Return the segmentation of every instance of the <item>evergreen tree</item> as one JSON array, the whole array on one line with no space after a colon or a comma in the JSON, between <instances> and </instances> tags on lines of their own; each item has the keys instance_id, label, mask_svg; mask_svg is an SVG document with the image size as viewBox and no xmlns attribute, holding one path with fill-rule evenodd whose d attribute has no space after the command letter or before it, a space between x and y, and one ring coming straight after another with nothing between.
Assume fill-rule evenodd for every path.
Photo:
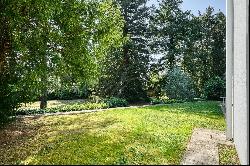
<instances>
[{"instance_id":1,"label":"evergreen tree","mask_svg":"<svg viewBox=\"0 0 250 166\"><path fill-rule=\"evenodd\" d=\"M116 96L125 98L132 101L143 99L147 97L145 89L148 78L149 65L150 57L150 50L148 44L150 35L149 30L149 16L150 14L149 9L146 5L147 0L117 0L116 3L120 8L122 15L125 20L123 30L123 37L124 41L123 46L119 49L115 49L105 63L105 65L102 78L100 80L100 88L99 90L102 95L111 96Z\"/></svg>"},{"instance_id":2,"label":"evergreen tree","mask_svg":"<svg viewBox=\"0 0 250 166\"><path fill-rule=\"evenodd\" d=\"M224 79L225 67L225 60L226 56L225 51L225 43L226 35L225 24L226 26L225 20L225 16L222 12L216 13L218 14L213 14L214 10L212 7L208 7L204 14L199 13L199 16L193 16L189 23L189 27L190 31L185 42L186 47L184 53L184 57L182 63L183 68L191 75L197 86L199 92L202 93L204 86L208 80L218 75L221 79Z\"/></svg>"},{"instance_id":3,"label":"evergreen tree","mask_svg":"<svg viewBox=\"0 0 250 166\"><path fill-rule=\"evenodd\" d=\"M187 36L188 32L187 25L189 21L190 11L183 12L180 7L182 0L163 0L160 4L158 9L155 11L155 15L152 21L152 28L154 32L155 36L155 43L154 47L158 49L157 53L163 55L159 62L162 70L174 68L176 65L179 65L183 57L184 46L185 48L184 42Z\"/></svg>"}]
</instances>

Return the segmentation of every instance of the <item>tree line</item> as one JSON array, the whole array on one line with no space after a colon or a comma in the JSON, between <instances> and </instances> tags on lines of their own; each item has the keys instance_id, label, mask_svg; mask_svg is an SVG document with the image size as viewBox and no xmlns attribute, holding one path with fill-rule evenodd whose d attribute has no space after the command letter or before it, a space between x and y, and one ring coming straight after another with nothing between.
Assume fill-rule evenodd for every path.
<instances>
[{"instance_id":1,"label":"tree line","mask_svg":"<svg viewBox=\"0 0 250 166\"><path fill-rule=\"evenodd\" d=\"M48 99L52 98L81 97L87 97L94 94L104 98L111 97L123 98L131 102L148 101L150 97L158 97L165 96L169 98L191 100L196 97L200 97L208 99L216 99L224 95L225 79L225 16L222 12L214 13L213 7L208 7L205 13L199 13L197 17L190 12L181 10L182 0L163 0L158 7L146 5L148 0L49 0L36 1L32 0L0 0L0 7L0 91L0 120L9 117L21 103L39 100L41 101L40 108L46 108Z\"/></svg>"}]
</instances>

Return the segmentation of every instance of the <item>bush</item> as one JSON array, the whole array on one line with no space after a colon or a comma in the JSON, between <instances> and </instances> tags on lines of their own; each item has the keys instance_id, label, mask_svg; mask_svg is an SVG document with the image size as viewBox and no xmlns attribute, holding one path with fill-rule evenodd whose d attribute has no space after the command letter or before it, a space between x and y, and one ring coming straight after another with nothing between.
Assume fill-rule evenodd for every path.
<instances>
[{"instance_id":1,"label":"bush","mask_svg":"<svg viewBox=\"0 0 250 166\"><path fill-rule=\"evenodd\" d=\"M105 103L104 102L100 103L94 103L86 102L88 103L81 104L77 104L62 106L53 108L39 109L18 109L16 113L16 115L24 115L41 114L49 113L64 112L79 111L86 110L103 109L108 108L108 105Z\"/></svg>"},{"instance_id":2,"label":"bush","mask_svg":"<svg viewBox=\"0 0 250 166\"><path fill-rule=\"evenodd\" d=\"M89 98L90 102L97 103L99 103L103 101L104 100L100 97L96 95L93 95L89 96Z\"/></svg>"},{"instance_id":3,"label":"bush","mask_svg":"<svg viewBox=\"0 0 250 166\"><path fill-rule=\"evenodd\" d=\"M107 98L104 102L108 105L109 108L120 107L124 107L128 106L128 102L124 99L120 98L112 97L108 99Z\"/></svg>"},{"instance_id":4,"label":"bush","mask_svg":"<svg viewBox=\"0 0 250 166\"><path fill-rule=\"evenodd\" d=\"M193 97L194 99L196 93L195 93L193 80L184 72L178 67L176 67L169 71L168 72L163 80L163 90L169 98L173 99L182 100L193 100Z\"/></svg>"},{"instance_id":5,"label":"bush","mask_svg":"<svg viewBox=\"0 0 250 166\"><path fill-rule=\"evenodd\" d=\"M151 103L152 105L161 104L167 104L178 103L182 103L186 101L184 100L179 100L173 99L163 98L159 97L161 98L151 98Z\"/></svg>"},{"instance_id":6,"label":"bush","mask_svg":"<svg viewBox=\"0 0 250 166\"><path fill-rule=\"evenodd\" d=\"M225 91L226 87L225 89L226 84L224 80L217 76L214 77L210 79L205 83L204 90L204 95L207 100L222 100L219 98L225 96Z\"/></svg>"},{"instance_id":7,"label":"bush","mask_svg":"<svg viewBox=\"0 0 250 166\"><path fill-rule=\"evenodd\" d=\"M59 89L54 91L49 91L48 96L48 100L66 100L81 99L85 99L89 96L90 92L90 90L86 87L82 86L84 87L77 86L67 87L65 87L64 86Z\"/></svg>"},{"instance_id":8,"label":"bush","mask_svg":"<svg viewBox=\"0 0 250 166\"><path fill-rule=\"evenodd\" d=\"M61 106L52 108L40 109L33 108L25 109L21 109L21 108L16 111L16 115L23 115L42 114L48 113L65 112L78 111L87 110L102 109L118 107L123 107L128 106L128 102L124 99L112 97L103 101L95 102L88 102L80 104L76 104Z\"/></svg>"},{"instance_id":9,"label":"bush","mask_svg":"<svg viewBox=\"0 0 250 166\"><path fill-rule=\"evenodd\" d=\"M149 102L153 105L159 104L163 104L165 103L161 100L157 98L151 98L151 102Z\"/></svg>"}]
</instances>

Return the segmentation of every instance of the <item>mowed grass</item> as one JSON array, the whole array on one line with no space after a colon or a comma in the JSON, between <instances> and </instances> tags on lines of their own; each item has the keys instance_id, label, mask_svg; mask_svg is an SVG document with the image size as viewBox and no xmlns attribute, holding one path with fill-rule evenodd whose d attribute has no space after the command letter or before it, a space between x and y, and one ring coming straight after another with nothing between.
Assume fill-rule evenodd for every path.
<instances>
[{"instance_id":1,"label":"mowed grass","mask_svg":"<svg viewBox=\"0 0 250 166\"><path fill-rule=\"evenodd\" d=\"M98 164L130 164L179 164L185 151L186 146L192 134L192 129L197 128L207 128L221 130L225 130L225 121L223 115L217 102L191 102L189 103L173 104L162 106L152 106L140 108L118 109L110 110L103 112L64 116L55 116L20 119L0 131L0 164L89 164L93 165Z\"/></svg>"}]
</instances>

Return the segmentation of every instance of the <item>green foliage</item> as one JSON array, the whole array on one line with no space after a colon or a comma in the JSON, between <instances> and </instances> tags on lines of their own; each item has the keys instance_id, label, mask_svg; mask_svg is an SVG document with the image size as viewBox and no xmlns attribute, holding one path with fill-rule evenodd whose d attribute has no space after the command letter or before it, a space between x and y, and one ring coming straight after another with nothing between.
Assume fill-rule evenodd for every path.
<instances>
[{"instance_id":1,"label":"green foliage","mask_svg":"<svg viewBox=\"0 0 250 166\"><path fill-rule=\"evenodd\" d=\"M101 99L100 97L93 95L91 96L90 97L90 101L82 103L71 104L55 107L42 109L28 108L21 108L17 109L16 114L17 115L23 115L42 114L48 113L65 112L78 111L87 110L102 109L120 107L124 107L128 106L128 102L124 99L112 97L107 99Z\"/></svg>"},{"instance_id":2,"label":"green foliage","mask_svg":"<svg viewBox=\"0 0 250 166\"><path fill-rule=\"evenodd\" d=\"M174 99L162 98L150 98L151 101L149 102L153 105L162 104L169 104L178 103L182 103L186 101L184 100L178 100Z\"/></svg>"},{"instance_id":3,"label":"green foliage","mask_svg":"<svg viewBox=\"0 0 250 166\"><path fill-rule=\"evenodd\" d=\"M54 91L49 91L48 94L48 100L67 100L80 99L84 99L88 98L90 94L90 90L87 87L83 86L82 87L76 86L72 86L74 87L68 86L70 87L62 87L58 90Z\"/></svg>"},{"instance_id":4,"label":"green foliage","mask_svg":"<svg viewBox=\"0 0 250 166\"><path fill-rule=\"evenodd\" d=\"M221 100L220 97L225 97L225 94L226 84L224 80L217 76L215 77L214 77L208 80L205 84L204 91L204 95L206 99L211 100Z\"/></svg>"},{"instance_id":5,"label":"green foliage","mask_svg":"<svg viewBox=\"0 0 250 166\"><path fill-rule=\"evenodd\" d=\"M9 1L1 0L0 3L0 126L10 120L9 116L13 115L14 113L15 108L19 106L20 100L20 96L25 96L18 92L16 88L15 83L19 81L19 80L14 70L16 65L16 57L14 53L11 49L11 39L12 37L10 33L11 29L10 26L9 17L6 13L6 9L8 6L10 2Z\"/></svg>"},{"instance_id":6,"label":"green foliage","mask_svg":"<svg viewBox=\"0 0 250 166\"><path fill-rule=\"evenodd\" d=\"M19 94L18 93L15 88L14 84L17 79L15 75L11 70L11 66L8 65L4 66L1 65L1 60L3 64L4 63L1 58L0 61L0 84L0 126L8 121L9 121L9 116L13 115L14 113L15 108L19 106L20 100ZM1 31L0 33L1 35Z\"/></svg>"},{"instance_id":7,"label":"green foliage","mask_svg":"<svg viewBox=\"0 0 250 166\"><path fill-rule=\"evenodd\" d=\"M4 64L12 64L10 69L17 79L10 81L6 79L0 79L4 82L1 88L10 87L15 89L13 91L18 92L22 102L28 102L41 98L45 104L48 97L48 93L54 93L53 89L57 89L64 84L72 85L73 84L85 84L92 85L96 83L100 73L100 62L104 59L111 47L115 48L122 44L121 40L123 21L120 11L111 0L96 1L94 0L83 1L73 0L67 0L63 1L59 0L44 1L22 0L13 0L11 1L1 0L0 8L1 34L1 60L0 58L1 76ZM6 100L12 100L15 96L10 89L7 95L3 96L3 103L11 104ZM63 91L61 98L73 98L72 93ZM18 106L15 104L10 106L3 112L7 113L14 106Z\"/></svg>"},{"instance_id":8,"label":"green foliage","mask_svg":"<svg viewBox=\"0 0 250 166\"><path fill-rule=\"evenodd\" d=\"M166 73L165 77L162 79L165 79L161 82L163 82L163 90L169 98L173 99L188 100L193 100L194 96L195 98L195 94L194 85L192 79L184 72L178 67L176 67Z\"/></svg>"},{"instance_id":9,"label":"green foliage","mask_svg":"<svg viewBox=\"0 0 250 166\"><path fill-rule=\"evenodd\" d=\"M123 35L123 43L121 47L111 51L109 57L104 61L103 72L99 84L98 91L100 95L105 97L114 96L118 97L123 98L131 102L136 101L147 99L146 86L148 78L149 64L150 59L149 56L150 51L148 46L150 37L149 34L148 19L149 21L149 9L146 5L147 0L137 0L133 1L129 0L115 0L115 2L121 11L121 13L125 21L122 31Z\"/></svg>"},{"instance_id":10,"label":"green foliage","mask_svg":"<svg viewBox=\"0 0 250 166\"><path fill-rule=\"evenodd\" d=\"M106 98L105 102L108 106L109 108L120 107L124 107L128 106L128 103L125 99L113 97L111 97L107 99Z\"/></svg>"},{"instance_id":11,"label":"green foliage","mask_svg":"<svg viewBox=\"0 0 250 166\"><path fill-rule=\"evenodd\" d=\"M198 96L205 96L209 99L217 98L221 95L224 87L216 83L211 83L211 78L219 77L223 78L225 71L225 15L221 12L215 14L212 7L207 8L206 13L195 16L188 11L181 11L181 0L163 0L160 4L158 9L152 10L146 4L148 0L82 0L52 0L46 1L22 0L0 0L0 76L1 80L0 87L0 119L8 119L20 102L28 102L41 99L46 107L46 99L64 99L87 98L93 90L96 95L106 98L112 96L125 99L130 102L145 101L150 97L158 97L166 93L170 98L178 100L191 100L194 96L194 86ZM159 61L154 62L155 68L153 67L151 54L161 54ZM110 99L111 107L121 104L115 99ZM180 66L185 72L175 69L175 66ZM97 99L91 102L100 103ZM212 90L216 90L217 94L213 94ZM167 75L163 74L168 71Z\"/></svg>"},{"instance_id":12,"label":"green foliage","mask_svg":"<svg viewBox=\"0 0 250 166\"><path fill-rule=\"evenodd\" d=\"M205 83L211 78L216 76L223 77L225 73L225 64L226 56L225 52L226 26L226 17L222 12L214 13L214 9L212 7L208 7L205 13L201 13L197 16L193 15L188 11L183 11L181 8L182 0L163 0L160 4L158 9L156 9L153 17L151 20L151 27L154 38L154 51L157 53L162 55L157 64L160 72L167 70L171 70L177 65L181 67L193 80L198 95L203 97L204 87Z\"/></svg>"},{"instance_id":13,"label":"green foliage","mask_svg":"<svg viewBox=\"0 0 250 166\"><path fill-rule=\"evenodd\" d=\"M164 94L162 94L161 84L162 76L161 77L157 69L152 69L154 67L151 67L151 73L150 72L149 76L150 74L149 79L147 86L147 90L148 96L153 97L158 97ZM156 66L155 63L154 66Z\"/></svg>"},{"instance_id":14,"label":"green foliage","mask_svg":"<svg viewBox=\"0 0 250 166\"><path fill-rule=\"evenodd\" d=\"M91 102L98 103L103 101L103 97L102 99L101 97L94 94L93 94L89 96L89 99Z\"/></svg>"},{"instance_id":15,"label":"green foliage","mask_svg":"<svg viewBox=\"0 0 250 166\"><path fill-rule=\"evenodd\" d=\"M24 115L41 114L49 113L64 112L79 111L86 110L103 109L108 108L108 106L105 102L97 103L87 102L83 104L75 104L62 106L58 107L42 109L31 109L33 108L25 109L21 109L21 108L17 110L16 115Z\"/></svg>"},{"instance_id":16,"label":"green foliage","mask_svg":"<svg viewBox=\"0 0 250 166\"><path fill-rule=\"evenodd\" d=\"M155 11L154 16L151 20L151 27L154 34L155 45L153 45L155 52L163 55L159 61L159 66L164 69L172 69L176 64L181 62L181 56L185 47L185 43L184 42L186 38L188 38L187 34L189 29L186 27L189 21L190 12L184 11L180 8L182 0L163 0Z\"/></svg>"},{"instance_id":17,"label":"green foliage","mask_svg":"<svg viewBox=\"0 0 250 166\"><path fill-rule=\"evenodd\" d=\"M200 13L198 17L193 17L185 27L189 27L189 34L186 38L186 48L184 51L184 53L182 65L186 72L187 71L195 82L197 88L198 88L200 95L204 95L203 93L204 89L203 88L206 82L211 78L217 76L222 78L225 74L226 68L226 54L225 50L226 42L225 44L226 38L226 18L224 14L220 12L214 14L214 9L210 6L206 11L206 12L202 14Z\"/></svg>"},{"instance_id":18,"label":"green foliage","mask_svg":"<svg viewBox=\"0 0 250 166\"><path fill-rule=\"evenodd\" d=\"M15 109L19 106L20 100L20 99L17 92L15 90L13 86L12 87L13 83L12 76L5 74L0 73L1 76L0 77L1 82L0 83L0 126L1 126L12 119L8 117L14 115L15 111Z\"/></svg>"}]
</instances>

